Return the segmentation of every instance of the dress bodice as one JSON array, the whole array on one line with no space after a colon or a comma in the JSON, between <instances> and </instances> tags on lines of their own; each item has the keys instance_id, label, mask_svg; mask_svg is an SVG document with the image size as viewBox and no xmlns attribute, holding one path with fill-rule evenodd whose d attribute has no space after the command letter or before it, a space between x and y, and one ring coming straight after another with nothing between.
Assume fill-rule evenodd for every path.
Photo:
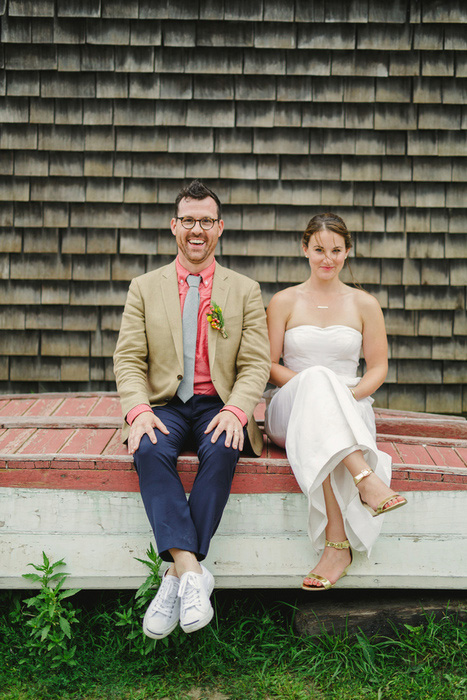
<instances>
[{"instance_id":1,"label":"dress bodice","mask_svg":"<svg viewBox=\"0 0 467 700\"><path fill-rule=\"evenodd\" d=\"M344 325L334 325L323 328L311 325L301 325L290 329L286 330L284 338L283 355L284 365L294 371L300 372L312 366L320 365L329 368L338 375L356 378L362 342L362 334L355 329Z\"/></svg>"}]
</instances>

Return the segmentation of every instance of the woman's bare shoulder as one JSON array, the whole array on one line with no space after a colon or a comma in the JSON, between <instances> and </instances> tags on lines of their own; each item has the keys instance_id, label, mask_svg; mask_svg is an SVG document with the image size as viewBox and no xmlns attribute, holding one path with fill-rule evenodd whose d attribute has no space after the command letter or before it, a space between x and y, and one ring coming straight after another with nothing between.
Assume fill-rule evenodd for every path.
<instances>
[{"instance_id":1,"label":"woman's bare shoulder","mask_svg":"<svg viewBox=\"0 0 467 700\"><path fill-rule=\"evenodd\" d=\"M361 310L372 310L381 308L379 303L375 296L366 291L362 289L355 288L351 288L352 292L353 298L355 302Z\"/></svg>"},{"instance_id":2,"label":"woman's bare shoulder","mask_svg":"<svg viewBox=\"0 0 467 700\"><path fill-rule=\"evenodd\" d=\"M354 289L354 302L362 320L364 327L367 327L367 323L378 323L382 322L383 316L382 310L379 302L375 296L361 289Z\"/></svg>"},{"instance_id":3,"label":"woman's bare shoulder","mask_svg":"<svg viewBox=\"0 0 467 700\"><path fill-rule=\"evenodd\" d=\"M288 305L296 300L299 290L302 285L298 285L286 288L276 293L272 298L269 304L269 307L276 307L281 308Z\"/></svg>"}]
</instances>

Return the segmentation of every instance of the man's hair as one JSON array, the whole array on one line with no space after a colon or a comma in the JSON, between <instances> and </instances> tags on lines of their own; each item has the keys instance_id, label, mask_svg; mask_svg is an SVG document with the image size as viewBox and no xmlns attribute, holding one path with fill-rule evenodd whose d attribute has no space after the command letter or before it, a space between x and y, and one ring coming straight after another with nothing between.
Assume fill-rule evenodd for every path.
<instances>
[{"instance_id":1,"label":"man's hair","mask_svg":"<svg viewBox=\"0 0 467 700\"><path fill-rule=\"evenodd\" d=\"M221 203L217 195L203 183L199 179L195 179L191 183L180 190L175 201L175 217L177 217L179 204L182 199L191 199L202 200L208 197L213 198L217 206L217 218L221 219Z\"/></svg>"}]
</instances>

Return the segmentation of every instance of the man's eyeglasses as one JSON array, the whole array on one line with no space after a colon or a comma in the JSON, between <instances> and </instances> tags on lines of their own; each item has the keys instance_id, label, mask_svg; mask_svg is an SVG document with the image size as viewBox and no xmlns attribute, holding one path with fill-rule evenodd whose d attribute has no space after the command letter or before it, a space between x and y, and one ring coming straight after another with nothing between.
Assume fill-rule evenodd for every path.
<instances>
[{"instance_id":1,"label":"man's eyeglasses","mask_svg":"<svg viewBox=\"0 0 467 700\"><path fill-rule=\"evenodd\" d=\"M176 217L176 219L180 220L182 226L187 230L193 229L197 222L205 232L213 228L215 222L219 221L219 219L213 219L209 217L204 217L200 219L196 219L192 217L187 216L183 217Z\"/></svg>"}]
</instances>

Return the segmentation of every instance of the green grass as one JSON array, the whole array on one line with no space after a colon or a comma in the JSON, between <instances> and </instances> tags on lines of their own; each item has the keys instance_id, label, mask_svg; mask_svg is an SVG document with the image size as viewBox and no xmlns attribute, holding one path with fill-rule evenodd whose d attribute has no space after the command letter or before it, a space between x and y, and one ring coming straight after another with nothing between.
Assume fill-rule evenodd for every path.
<instances>
[{"instance_id":1,"label":"green grass","mask_svg":"<svg viewBox=\"0 0 467 700\"><path fill-rule=\"evenodd\" d=\"M465 700L467 693L465 670L466 624L447 616L437 621L428 616L424 625L395 630L391 638L367 638L362 633L353 637L329 636L300 638L293 631L294 602L280 602L281 592L270 594L217 592L214 596L216 615L211 625L190 636L177 629L168 639L158 642L145 654L145 641L139 635L139 612L137 616L138 635L135 639L127 638L131 625L116 626L135 607L132 593L83 592L71 598L79 621L73 628L76 667L64 664L52 670L46 658L28 647L31 629L24 625L26 606L21 602L32 594L0 593L0 700L104 699L109 700L146 700L158 698L201 700L303 700L311 698L315 700Z\"/></svg>"}]
</instances>

